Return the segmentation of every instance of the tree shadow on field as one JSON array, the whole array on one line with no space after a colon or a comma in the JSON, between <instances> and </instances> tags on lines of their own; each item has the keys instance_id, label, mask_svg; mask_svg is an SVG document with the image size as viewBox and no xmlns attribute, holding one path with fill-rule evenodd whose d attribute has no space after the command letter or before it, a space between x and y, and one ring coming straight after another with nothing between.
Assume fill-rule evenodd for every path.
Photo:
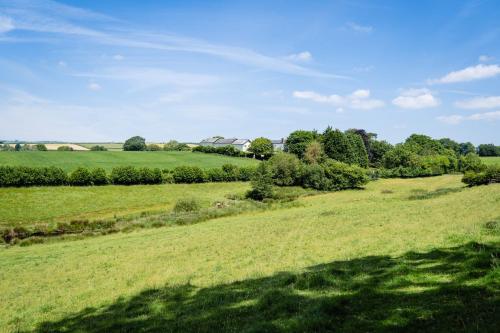
<instances>
[{"instance_id":1,"label":"tree shadow on field","mask_svg":"<svg viewBox=\"0 0 500 333\"><path fill-rule=\"evenodd\" d=\"M469 243L458 247L438 249L425 253L410 252L400 257L371 256L345 261L339 261L312 267L303 273L279 273L270 277L254 279L206 288L199 288L189 285L146 290L128 299L120 299L113 304L99 309L90 308L57 321L42 323L35 331L42 332L284 332L371 332L375 331L394 332L498 332L500 328L500 244L487 244Z\"/></svg>"}]
</instances>

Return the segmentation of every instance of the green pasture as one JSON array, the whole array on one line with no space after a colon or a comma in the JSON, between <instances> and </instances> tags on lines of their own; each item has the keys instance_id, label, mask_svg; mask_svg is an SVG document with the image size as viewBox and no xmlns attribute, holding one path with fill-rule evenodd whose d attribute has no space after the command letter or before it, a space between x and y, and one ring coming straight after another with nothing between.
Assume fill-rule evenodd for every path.
<instances>
[{"instance_id":1,"label":"green pasture","mask_svg":"<svg viewBox=\"0 0 500 333\"><path fill-rule=\"evenodd\" d=\"M481 157L481 160L487 165L500 165L500 157L496 156L498 157Z\"/></svg>"}]
</instances>

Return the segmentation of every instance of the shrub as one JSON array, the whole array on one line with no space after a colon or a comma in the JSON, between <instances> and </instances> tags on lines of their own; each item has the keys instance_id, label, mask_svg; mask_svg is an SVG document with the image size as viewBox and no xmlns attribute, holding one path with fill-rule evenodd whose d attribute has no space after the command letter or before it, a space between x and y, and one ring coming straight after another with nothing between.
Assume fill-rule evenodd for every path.
<instances>
[{"instance_id":1,"label":"shrub","mask_svg":"<svg viewBox=\"0 0 500 333\"><path fill-rule=\"evenodd\" d=\"M284 151L289 153L294 154L300 158L302 158L308 145L310 143L318 138L318 133L315 131L298 130L291 133L286 140L284 147Z\"/></svg>"},{"instance_id":2,"label":"shrub","mask_svg":"<svg viewBox=\"0 0 500 333\"><path fill-rule=\"evenodd\" d=\"M254 139L251 143L249 150L250 151L257 155L271 155L273 152L273 146L272 141L268 139L263 137L259 137L259 138Z\"/></svg>"},{"instance_id":3,"label":"shrub","mask_svg":"<svg viewBox=\"0 0 500 333\"><path fill-rule=\"evenodd\" d=\"M160 169L156 168L152 169L145 167L142 168L138 170L139 174L140 182L142 184L161 184L163 179L162 174Z\"/></svg>"},{"instance_id":4,"label":"shrub","mask_svg":"<svg viewBox=\"0 0 500 333\"><path fill-rule=\"evenodd\" d=\"M159 145L155 144L149 144L148 146L147 144L147 149L145 150L152 151L161 151L162 149Z\"/></svg>"},{"instance_id":5,"label":"shrub","mask_svg":"<svg viewBox=\"0 0 500 333\"><path fill-rule=\"evenodd\" d=\"M332 188L331 181L326 177L324 169L321 165L315 164L310 165L306 165L303 170L302 178L301 182L303 187L308 188L312 188L318 190L328 190Z\"/></svg>"},{"instance_id":6,"label":"shrub","mask_svg":"<svg viewBox=\"0 0 500 333\"><path fill-rule=\"evenodd\" d=\"M246 195L247 197L252 199L261 201L267 198L272 198L274 193L272 185L273 181L273 175L268 163L267 161L263 163L259 164L253 177L251 182L252 188Z\"/></svg>"},{"instance_id":7,"label":"shrub","mask_svg":"<svg viewBox=\"0 0 500 333\"><path fill-rule=\"evenodd\" d=\"M105 147L101 145L97 145L93 146L89 149L92 151L105 151L109 150Z\"/></svg>"},{"instance_id":8,"label":"shrub","mask_svg":"<svg viewBox=\"0 0 500 333\"><path fill-rule=\"evenodd\" d=\"M5 187L39 186L54 186L67 184L67 175L62 169L55 167L38 167L8 166L0 166L0 186Z\"/></svg>"},{"instance_id":9,"label":"shrub","mask_svg":"<svg viewBox=\"0 0 500 333\"><path fill-rule=\"evenodd\" d=\"M117 167L113 168L110 177L111 183L118 185L130 185L139 184L141 180L139 171L135 168L130 166L124 167Z\"/></svg>"},{"instance_id":10,"label":"shrub","mask_svg":"<svg viewBox=\"0 0 500 333\"><path fill-rule=\"evenodd\" d=\"M459 170L463 172L471 171L478 172L482 171L486 169L486 165L483 163L478 155L474 153L468 153L467 155L463 156L461 156L458 163L459 163Z\"/></svg>"},{"instance_id":11,"label":"shrub","mask_svg":"<svg viewBox=\"0 0 500 333\"><path fill-rule=\"evenodd\" d=\"M297 184L300 177L301 167L302 165L299 159L295 155L281 152L276 154L272 157L267 162L275 184L281 186L289 186Z\"/></svg>"},{"instance_id":12,"label":"shrub","mask_svg":"<svg viewBox=\"0 0 500 333\"><path fill-rule=\"evenodd\" d=\"M34 148L36 149L34 150L41 151L47 151L47 148L45 144L36 144Z\"/></svg>"},{"instance_id":13,"label":"shrub","mask_svg":"<svg viewBox=\"0 0 500 333\"><path fill-rule=\"evenodd\" d=\"M63 146L59 146L57 149L57 151L73 151L75 150L71 147L66 145L61 145Z\"/></svg>"},{"instance_id":14,"label":"shrub","mask_svg":"<svg viewBox=\"0 0 500 333\"><path fill-rule=\"evenodd\" d=\"M471 187L472 186L485 185L493 183L500 183L500 166L496 165L488 166L488 167L482 171L468 171L463 175L462 181L466 184Z\"/></svg>"},{"instance_id":15,"label":"shrub","mask_svg":"<svg viewBox=\"0 0 500 333\"><path fill-rule=\"evenodd\" d=\"M90 171L86 168L80 167L76 169L69 175L69 184L75 186L88 186L93 184L92 175Z\"/></svg>"},{"instance_id":16,"label":"shrub","mask_svg":"<svg viewBox=\"0 0 500 333\"><path fill-rule=\"evenodd\" d=\"M188 145L183 143L180 143L174 140L172 140L164 144L163 150L168 151L189 151L190 149Z\"/></svg>"},{"instance_id":17,"label":"shrub","mask_svg":"<svg viewBox=\"0 0 500 333\"><path fill-rule=\"evenodd\" d=\"M332 160L327 160L322 166L324 169L326 178L328 178L331 182L331 189L338 190L352 188L358 188L368 183L369 179L364 169L360 167L346 164L344 163Z\"/></svg>"},{"instance_id":18,"label":"shrub","mask_svg":"<svg viewBox=\"0 0 500 333\"><path fill-rule=\"evenodd\" d=\"M138 136L134 136L126 140L123 146L123 150L126 151L142 151L146 150L146 146L145 139L142 137Z\"/></svg>"},{"instance_id":19,"label":"shrub","mask_svg":"<svg viewBox=\"0 0 500 333\"><path fill-rule=\"evenodd\" d=\"M222 171L225 173L226 181L236 181L238 178L238 167L235 165L229 164L226 164L222 165Z\"/></svg>"},{"instance_id":20,"label":"shrub","mask_svg":"<svg viewBox=\"0 0 500 333\"><path fill-rule=\"evenodd\" d=\"M91 171L91 174L93 186L94 185L98 186L103 185L107 185L109 182L106 172L103 168L96 168Z\"/></svg>"},{"instance_id":21,"label":"shrub","mask_svg":"<svg viewBox=\"0 0 500 333\"><path fill-rule=\"evenodd\" d=\"M238 171L238 180L241 181L250 181L255 173L256 169L255 167L240 167Z\"/></svg>"},{"instance_id":22,"label":"shrub","mask_svg":"<svg viewBox=\"0 0 500 333\"><path fill-rule=\"evenodd\" d=\"M218 168L211 168L213 169L208 169L206 172L206 180L210 182L223 182L228 181L227 178L227 174L222 169Z\"/></svg>"},{"instance_id":23,"label":"shrub","mask_svg":"<svg viewBox=\"0 0 500 333\"><path fill-rule=\"evenodd\" d=\"M180 166L173 169L173 178L175 183L200 183L205 181L205 176L203 171L199 167L193 166Z\"/></svg>"},{"instance_id":24,"label":"shrub","mask_svg":"<svg viewBox=\"0 0 500 333\"><path fill-rule=\"evenodd\" d=\"M179 199L176 203L173 209L174 212L192 212L199 211L201 207L200 203L195 199L191 198L187 199Z\"/></svg>"}]
</instances>

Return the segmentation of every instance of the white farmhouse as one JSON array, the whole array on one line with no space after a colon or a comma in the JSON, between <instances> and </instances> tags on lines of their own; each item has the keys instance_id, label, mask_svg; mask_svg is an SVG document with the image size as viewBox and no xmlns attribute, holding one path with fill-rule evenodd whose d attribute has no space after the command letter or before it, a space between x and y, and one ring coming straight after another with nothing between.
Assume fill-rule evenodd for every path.
<instances>
[{"instance_id":1,"label":"white farmhouse","mask_svg":"<svg viewBox=\"0 0 500 333\"><path fill-rule=\"evenodd\" d=\"M230 145L239 150L245 152L249 149L251 142L249 139L244 139L230 138L226 139L218 138L211 137L213 138L209 138L202 140L199 144L199 145L204 146L221 147Z\"/></svg>"}]
</instances>

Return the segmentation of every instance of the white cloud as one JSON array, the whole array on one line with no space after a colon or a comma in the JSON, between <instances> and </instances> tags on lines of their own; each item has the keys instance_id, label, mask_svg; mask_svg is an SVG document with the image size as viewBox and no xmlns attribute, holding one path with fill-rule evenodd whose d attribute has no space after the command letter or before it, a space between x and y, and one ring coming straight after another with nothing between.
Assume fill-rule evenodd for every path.
<instances>
[{"instance_id":1,"label":"white cloud","mask_svg":"<svg viewBox=\"0 0 500 333\"><path fill-rule=\"evenodd\" d=\"M478 97L465 100L457 101L455 104L455 106L460 108L467 109L495 108L500 107L500 96L490 96L488 97Z\"/></svg>"},{"instance_id":2,"label":"white cloud","mask_svg":"<svg viewBox=\"0 0 500 333\"><path fill-rule=\"evenodd\" d=\"M374 30L372 26L365 26L352 22L348 22L346 25L348 28L354 31L361 33L370 33Z\"/></svg>"},{"instance_id":3,"label":"white cloud","mask_svg":"<svg viewBox=\"0 0 500 333\"><path fill-rule=\"evenodd\" d=\"M310 52L306 51L295 54L291 54L286 58L292 61L299 62L308 62L312 60L312 55Z\"/></svg>"},{"instance_id":4,"label":"white cloud","mask_svg":"<svg viewBox=\"0 0 500 333\"><path fill-rule=\"evenodd\" d=\"M93 91L97 91L101 90L101 86L97 83L93 82L88 85L88 89L92 90Z\"/></svg>"},{"instance_id":5,"label":"white cloud","mask_svg":"<svg viewBox=\"0 0 500 333\"><path fill-rule=\"evenodd\" d=\"M371 65L370 66L366 66L354 67L353 70L354 72L363 73L370 72L374 70L375 68L375 66Z\"/></svg>"},{"instance_id":6,"label":"white cloud","mask_svg":"<svg viewBox=\"0 0 500 333\"><path fill-rule=\"evenodd\" d=\"M14 25L12 19L9 17L4 16L0 16L0 33L4 33L14 29Z\"/></svg>"},{"instance_id":7,"label":"white cloud","mask_svg":"<svg viewBox=\"0 0 500 333\"><path fill-rule=\"evenodd\" d=\"M60 67L67 67L67 63L64 61L59 61L58 64Z\"/></svg>"},{"instance_id":8,"label":"white cloud","mask_svg":"<svg viewBox=\"0 0 500 333\"><path fill-rule=\"evenodd\" d=\"M486 55L481 55L481 57L480 55L478 59L479 61L480 62L488 62L494 60L494 57Z\"/></svg>"},{"instance_id":9,"label":"white cloud","mask_svg":"<svg viewBox=\"0 0 500 333\"><path fill-rule=\"evenodd\" d=\"M500 120L500 111L496 111L492 112L478 113L467 116L458 115L442 116L435 118L440 121L448 124L455 125L460 123L464 121L482 121L480 120L489 121L493 121Z\"/></svg>"},{"instance_id":10,"label":"white cloud","mask_svg":"<svg viewBox=\"0 0 500 333\"><path fill-rule=\"evenodd\" d=\"M294 91L293 94L294 97L300 99L305 99L313 101L319 103L329 104L334 106L338 109L342 109L342 113L344 108L368 110L382 107L386 104L382 101L377 99L370 99L370 91L363 89L359 89L348 95L344 96L334 94L330 95L322 95L313 91Z\"/></svg>"},{"instance_id":11,"label":"white cloud","mask_svg":"<svg viewBox=\"0 0 500 333\"><path fill-rule=\"evenodd\" d=\"M125 58L125 57L119 54L117 54L113 56L113 59L119 61L124 60Z\"/></svg>"},{"instance_id":12,"label":"white cloud","mask_svg":"<svg viewBox=\"0 0 500 333\"><path fill-rule=\"evenodd\" d=\"M416 109L429 108L439 106L440 102L437 98L433 96L432 92L427 89L423 88L424 89L408 89L401 92L400 96L399 96L392 100L393 104L401 108L412 109Z\"/></svg>"},{"instance_id":13,"label":"white cloud","mask_svg":"<svg viewBox=\"0 0 500 333\"><path fill-rule=\"evenodd\" d=\"M483 79L490 78L500 74L500 66L496 64L488 65L479 64L479 65L468 67L464 69L456 71L451 72L444 76L438 79L434 79L428 80L428 84L436 84L440 83L442 84L449 83L464 82Z\"/></svg>"}]
</instances>

